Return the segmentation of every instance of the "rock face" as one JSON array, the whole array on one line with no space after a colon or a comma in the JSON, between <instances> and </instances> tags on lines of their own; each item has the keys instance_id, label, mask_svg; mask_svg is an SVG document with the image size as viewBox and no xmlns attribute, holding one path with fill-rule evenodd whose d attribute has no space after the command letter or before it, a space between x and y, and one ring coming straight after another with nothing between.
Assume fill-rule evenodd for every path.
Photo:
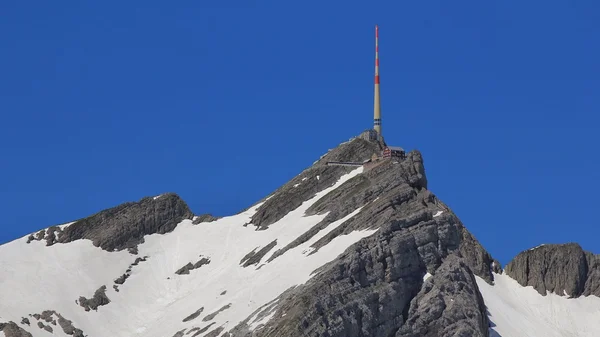
<instances>
[{"instance_id":1,"label":"rock face","mask_svg":"<svg viewBox=\"0 0 600 337\"><path fill-rule=\"evenodd\" d=\"M378 153L382 150L384 145L379 142L372 142L360 139L354 139L353 141L343 144L336 148L330 151L312 166L274 192L268 200L260 207L258 211L253 217L251 223L261 229L265 228L279 220L285 215L319 192L331 186L344 174L348 173L351 169L345 167L333 166L327 166L326 162L331 161L360 162L371 157L373 153Z\"/></svg>"},{"instance_id":2,"label":"rock face","mask_svg":"<svg viewBox=\"0 0 600 337\"><path fill-rule=\"evenodd\" d=\"M378 229L376 233L357 242L335 260L316 271L316 275L305 284L289 291L280 297L272 319L260 329L252 332L244 322L231 331L232 336L290 337L295 336L361 337L370 336L488 336L488 322L483 302L474 278L474 274L492 283L491 269L495 261L466 229L449 208L428 191L422 156L418 151L411 151L404 160L393 159L349 180L308 209L307 215L328 213L322 222L270 258L275 259L286 251L311 238L334 221L346 216L362 206L361 211L312 244L313 253L337 237L357 230ZM289 184L264 204L277 205L275 212L267 208L254 219L264 225L277 218L281 208L288 207L276 199L288 194ZM368 158L379 145L365 146L363 140L355 140L347 145L349 149L359 148L356 154L358 160ZM314 179L305 172L290 183L301 184ZM428 272L435 276L424 285L423 277Z\"/></svg>"},{"instance_id":3,"label":"rock face","mask_svg":"<svg viewBox=\"0 0 600 337\"><path fill-rule=\"evenodd\" d=\"M545 295L549 292L574 297L593 295L600 296L600 256L585 251L576 243L544 245L523 252L516 256L505 268L507 274L524 286L533 286L540 294Z\"/></svg>"},{"instance_id":4,"label":"rock face","mask_svg":"<svg viewBox=\"0 0 600 337\"><path fill-rule=\"evenodd\" d=\"M81 239L90 239L94 245L108 251L119 250L135 247L142 242L145 235L157 233L162 234L172 231L178 223L185 219L191 219L193 214L185 202L175 194L165 194L156 198L149 197L142 199L138 202L130 202L100 212L71 224L62 231L57 242L65 243Z\"/></svg>"},{"instance_id":5,"label":"rock face","mask_svg":"<svg viewBox=\"0 0 600 337\"><path fill-rule=\"evenodd\" d=\"M488 336L489 321L485 313L486 308L472 272L468 266L458 256L452 255L445 259L441 267L437 270L435 275L426 280L420 291L412 302L407 317L410 317L395 336L399 337L475 336Z\"/></svg>"}]
</instances>

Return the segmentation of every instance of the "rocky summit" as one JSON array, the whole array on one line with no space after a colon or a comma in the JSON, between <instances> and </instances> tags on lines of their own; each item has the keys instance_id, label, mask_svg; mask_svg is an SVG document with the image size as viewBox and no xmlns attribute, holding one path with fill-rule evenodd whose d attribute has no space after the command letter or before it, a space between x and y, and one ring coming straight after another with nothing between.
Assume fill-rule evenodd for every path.
<instances>
[{"instance_id":1,"label":"rocky summit","mask_svg":"<svg viewBox=\"0 0 600 337\"><path fill-rule=\"evenodd\" d=\"M117 336L285 337L308 336L320 337L515 336L600 336L600 287L600 258L575 244L545 245L521 253L503 269L454 214L428 187L423 155L415 150L401 157L379 158L376 165L332 166L331 162L363 163L380 155L386 144L357 137L332 149L283 186L239 214L218 218L209 214L195 215L178 195L170 193L126 203L73 222L52 226L0 246L0 262L4 271L0 276L0 329L6 336Z\"/></svg>"}]
</instances>

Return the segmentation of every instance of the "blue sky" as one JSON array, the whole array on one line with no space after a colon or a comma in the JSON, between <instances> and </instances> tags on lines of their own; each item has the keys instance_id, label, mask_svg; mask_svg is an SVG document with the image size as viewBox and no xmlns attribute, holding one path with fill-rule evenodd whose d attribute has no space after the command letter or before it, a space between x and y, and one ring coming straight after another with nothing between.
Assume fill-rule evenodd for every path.
<instances>
[{"instance_id":1,"label":"blue sky","mask_svg":"<svg viewBox=\"0 0 600 337\"><path fill-rule=\"evenodd\" d=\"M381 83L383 131L389 144L422 151L431 190L447 203L496 259L505 263L520 251L542 243L578 242L586 249L599 254L598 191L600 187L599 131L600 85L600 4L596 1L362 1L199 1L161 2L3 1L0 6L0 242L6 242L41 228L83 217L123 202L171 191L179 193L196 213L233 214L260 199L304 169L328 149L372 126L373 35L375 23L380 26Z\"/></svg>"}]
</instances>

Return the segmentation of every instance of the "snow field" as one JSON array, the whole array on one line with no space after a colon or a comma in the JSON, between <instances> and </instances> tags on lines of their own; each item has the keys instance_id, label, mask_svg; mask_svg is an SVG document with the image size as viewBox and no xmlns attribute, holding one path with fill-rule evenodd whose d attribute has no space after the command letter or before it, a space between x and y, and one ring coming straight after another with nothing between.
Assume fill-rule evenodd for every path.
<instances>
[{"instance_id":1,"label":"snow field","mask_svg":"<svg viewBox=\"0 0 600 337\"><path fill-rule=\"evenodd\" d=\"M542 296L532 287L523 287L515 280L504 274L494 274L494 286L487 284L483 279L476 277L477 283L489 312L490 321L493 322L490 332L490 337L593 337L600 336L600 298L593 296L570 299L550 292L546 296Z\"/></svg>"}]
</instances>

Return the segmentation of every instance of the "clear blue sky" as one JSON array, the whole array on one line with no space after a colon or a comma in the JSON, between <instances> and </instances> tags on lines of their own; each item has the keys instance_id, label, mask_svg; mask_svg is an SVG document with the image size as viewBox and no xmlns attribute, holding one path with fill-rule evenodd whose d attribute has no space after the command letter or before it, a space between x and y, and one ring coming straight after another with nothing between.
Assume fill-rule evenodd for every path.
<instances>
[{"instance_id":1,"label":"clear blue sky","mask_svg":"<svg viewBox=\"0 0 600 337\"><path fill-rule=\"evenodd\" d=\"M598 215L600 182L599 135L600 87L600 4L597 0L579 1L273 1L85 1L2 1L0 12L0 242L5 242L44 227L80 218L127 201L171 191L179 193L196 213L234 214L263 197L308 166L327 150L372 125L373 25L380 25L381 80L383 129L388 143L423 152L431 190L447 203L491 253L504 264L518 252L541 243L578 242L586 249L600 254Z\"/></svg>"}]
</instances>

